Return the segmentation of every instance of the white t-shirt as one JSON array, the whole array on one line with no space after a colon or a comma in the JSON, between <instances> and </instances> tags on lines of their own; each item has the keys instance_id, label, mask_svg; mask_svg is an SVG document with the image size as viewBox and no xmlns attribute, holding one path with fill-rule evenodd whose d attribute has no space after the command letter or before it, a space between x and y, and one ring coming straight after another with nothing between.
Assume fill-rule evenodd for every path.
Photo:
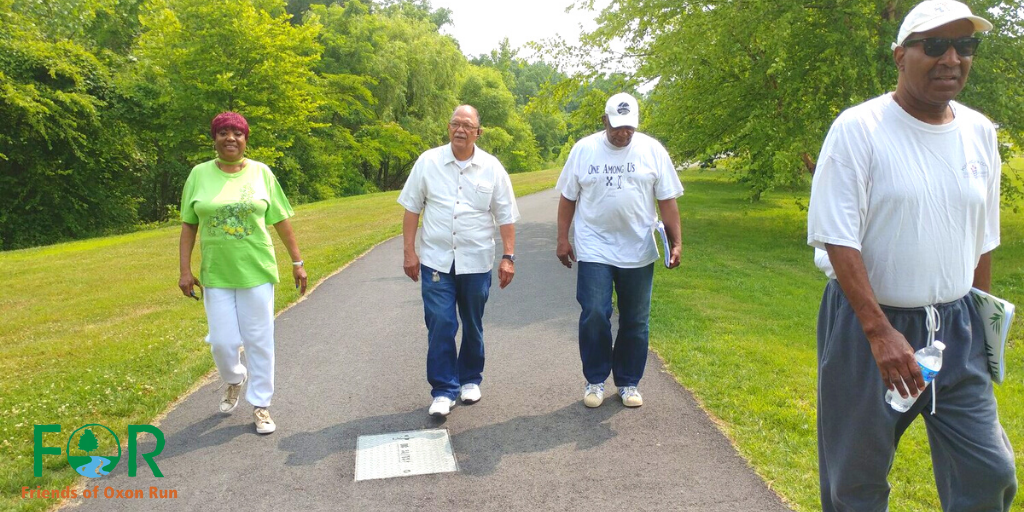
<instances>
[{"instance_id":1,"label":"white t-shirt","mask_svg":"<svg viewBox=\"0 0 1024 512\"><path fill-rule=\"evenodd\" d=\"M483 273L492 270L495 253L495 225L512 224L520 218L509 176L498 159L475 146L473 155L465 168L461 168L452 152L450 144L425 151L417 160L397 200L407 211L423 215L423 228L417 232L418 254L422 264L432 269L447 273L455 262L455 274Z\"/></svg>"},{"instance_id":2,"label":"white t-shirt","mask_svg":"<svg viewBox=\"0 0 1024 512\"><path fill-rule=\"evenodd\" d=\"M655 200L673 199L683 194L683 187L666 150L658 141L642 133L636 132L627 148L617 148L608 142L606 135L604 131L586 137L574 145L555 187L565 198L576 202L574 226L575 255L579 261L607 264L622 268L636 268L645 266L660 258L653 235L652 226L657 220Z\"/></svg>"},{"instance_id":3,"label":"white t-shirt","mask_svg":"<svg viewBox=\"0 0 1024 512\"><path fill-rule=\"evenodd\" d=\"M872 288L880 304L899 307L918 307L957 300L969 292L979 258L999 245L999 188L1001 169L995 127L982 114L953 101L954 121L937 127L915 119L896 104L889 93L844 111L832 125L821 151L812 184L808 218L808 244L823 250L826 243L854 248L861 252Z\"/></svg>"}]
</instances>

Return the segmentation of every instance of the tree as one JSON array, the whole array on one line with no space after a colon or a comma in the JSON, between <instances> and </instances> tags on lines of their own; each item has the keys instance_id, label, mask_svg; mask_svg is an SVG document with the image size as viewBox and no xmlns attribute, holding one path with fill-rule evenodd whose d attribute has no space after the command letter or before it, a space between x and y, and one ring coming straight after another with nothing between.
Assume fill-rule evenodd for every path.
<instances>
[{"instance_id":1,"label":"tree","mask_svg":"<svg viewBox=\"0 0 1024 512\"><path fill-rule=\"evenodd\" d=\"M92 430L93 429L85 429L79 439L78 444L78 448L89 453L90 453L98 448L98 442Z\"/></svg>"},{"instance_id":2,"label":"tree","mask_svg":"<svg viewBox=\"0 0 1024 512\"><path fill-rule=\"evenodd\" d=\"M496 69L471 66L461 89L460 96L461 103L468 103L477 108L484 131L478 143L484 149L494 154L510 172L536 170L540 164L540 157L536 140L529 124L525 122L516 105L514 97L505 84L500 73Z\"/></svg>"},{"instance_id":3,"label":"tree","mask_svg":"<svg viewBox=\"0 0 1024 512\"><path fill-rule=\"evenodd\" d=\"M560 108L558 103L537 98L545 94L547 86L566 78L552 66L542 61L529 62L517 56L519 51L511 48L508 38L504 38L500 43L498 48L485 55L481 55L470 60L472 64L498 71L507 89L512 93L514 101L521 118L526 121L537 142L538 156L540 160L551 161L556 157L560 148L567 140L566 114ZM492 146L504 138L495 132L489 136L485 133L482 144Z\"/></svg>"},{"instance_id":4,"label":"tree","mask_svg":"<svg viewBox=\"0 0 1024 512\"><path fill-rule=\"evenodd\" d=\"M312 70L322 51L315 39L319 29L318 24L290 25L283 0L256 0L249 2L212 3L204 0L152 0L141 17L143 30L137 45L138 66L131 78L133 94L140 101L137 124L148 132L154 145L154 156L158 163L150 168L145 192L151 209L159 210L178 201L182 185L191 166L212 156L208 132L209 120L220 111L236 110L248 118L251 128L248 156L271 165L286 191L295 191L294 182L302 172L293 159L281 159L299 134L307 133L316 126L312 120L322 101Z\"/></svg>"},{"instance_id":5,"label":"tree","mask_svg":"<svg viewBox=\"0 0 1024 512\"><path fill-rule=\"evenodd\" d=\"M351 0L344 5L312 6L305 22L322 26L319 41L324 50L317 71L323 81L331 81L341 87L324 87L325 102L321 118L331 126L324 129L343 141L345 167L359 169L367 183L381 189L400 188L419 153L429 147L441 144L444 139L446 122L458 102L456 95L467 61L450 38L440 34L423 2L393 2L375 11L374 4Z\"/></svg>"},{"instance_id":6,"label":"tree","mask_svg":"<svg viewBox=\"0 0 1024 512\"><path fill-rule=\"evenodd\" d=\"M13 10L11 0L0 0L0 120L0 225L0 248L11 249L103 234L126 229L136 224L137 177L142 168L132 130L116 115L124 101L115 85L109 68L81 43L68 39L48 39L36 21Z\"/></svg>"},{"instance_id":7,"label":"tree","mask_svg":"<svg viewBox=\"0 0 1024 512\"><path fill-rule=\"evenodd\" d=\"M895 88L896 72L890 47L902 19L913 4L891 0L770 0L742 2L646 0L619 0L599 15L599 28L583 38L583 45L575 49L577 57L606 49L613 39L624 38L627 48L626 57L638 63L636 81L659 80L648 98L649 112L644 128L660 138L679 161L702 159L729 151L739 158L754 199L777 185L804 180L830 124L841 110ZM1019 44L1022 10L999 0L978 0L971 7L993 21L997 28L987 36L974 62L974 72L959 100L989 114L1018 146L1024 132L1024 97L1020 93L1024 69L1024 45Z\"/></svg>"}]
</instances>

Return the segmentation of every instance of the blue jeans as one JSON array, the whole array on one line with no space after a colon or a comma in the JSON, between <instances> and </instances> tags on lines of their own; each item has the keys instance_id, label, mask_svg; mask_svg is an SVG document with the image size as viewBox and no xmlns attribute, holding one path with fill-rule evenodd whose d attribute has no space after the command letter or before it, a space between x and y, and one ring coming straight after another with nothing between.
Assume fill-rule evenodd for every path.
<instances>
[{"instance_id":1,"label":"blue jeans","mask_svg":"<svg viewBox=\"0 0 1024 512\"><path fill-rule=\"evenodd\" d=\"M616 387L637 386L642 377L646 366L649 336L649 325L654 263L640 268L621 268L605 264L588 262L578 262L577 299L582 309L579 322L579 344L584 376L589 384L603 383L612 373ZM611 328L613 286L618 299L619 327L613 346Z\"/></svg>"},{"instance_id":2,"label":"blue jeans","mask_svg":"<svg viewBox=\"0 0 1024 512\"><path fill-rule=\"evenodd\" d=\"M448 273L436 271L439 280L434 282L433 277L435 270L422 265L420 277L426 327L428 332L427 377L432 389L432 397L445 396L455 401L461 385L481 383L484 365L483 324L482 320L491 282L491 272L455 275L454 264ZM457 350L455 337L459 328L459 317L462 322L462 339L461 350Z\"/></svg>"}]
</instances>

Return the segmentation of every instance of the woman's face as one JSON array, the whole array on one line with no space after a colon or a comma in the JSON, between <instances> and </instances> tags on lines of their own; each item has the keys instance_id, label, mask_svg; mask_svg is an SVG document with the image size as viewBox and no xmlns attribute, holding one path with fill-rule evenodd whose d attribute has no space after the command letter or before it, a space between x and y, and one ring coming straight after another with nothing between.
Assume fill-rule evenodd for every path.
<instances>
[{"instance_id":1,"label":"woman's face","mask_svg":"<svg viewBox=\"0 0 1024 512\"><path fill-rule=\"evenodd\" d=\"M244 152L246 148L246 137L244 132L237 128L231 127L224 127L216 132L214 141L217 154L223 160L231 162L239 160L243 157Z\"/></svg>"}]
</instances>

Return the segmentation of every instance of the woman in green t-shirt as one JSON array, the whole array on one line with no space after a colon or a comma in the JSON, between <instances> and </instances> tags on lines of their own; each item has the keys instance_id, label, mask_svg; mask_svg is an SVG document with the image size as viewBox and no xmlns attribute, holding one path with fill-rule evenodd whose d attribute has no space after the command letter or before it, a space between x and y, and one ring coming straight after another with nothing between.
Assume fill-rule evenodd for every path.
<instances>
[{"instance_id":1,"label":"woman in green t-shirt","mask_svg":"<svg viewBox=\"0 0 1024 512\"><path fill-rule=\"evenodd\" d=\"M274 286L279 280L273 243L266 226L273 225L291 257L294 282L301 295L305 293L307 280L300 251L288 219L294 213L275 176L265 164L243 157L250 130L246 119L235 112L223 112L211 121L211 133L218 158L196 165L192 170L183 189L181 207L182 228L179 245L180 271L179 287L185 296L196 298L195 287L200 287L208 320L209 333L206 339L221 377L228 385L220 406L220 412L229 413L238 405L242 384L249 381L245 399L254 406L254 420L258 434L269 434L277 428L268 411L274 389ZM191 271L191 257L196 239L200 232L200 280ZM241 363L240 350L244 346L247 365Z\"/></svg>"}]
</instances>

